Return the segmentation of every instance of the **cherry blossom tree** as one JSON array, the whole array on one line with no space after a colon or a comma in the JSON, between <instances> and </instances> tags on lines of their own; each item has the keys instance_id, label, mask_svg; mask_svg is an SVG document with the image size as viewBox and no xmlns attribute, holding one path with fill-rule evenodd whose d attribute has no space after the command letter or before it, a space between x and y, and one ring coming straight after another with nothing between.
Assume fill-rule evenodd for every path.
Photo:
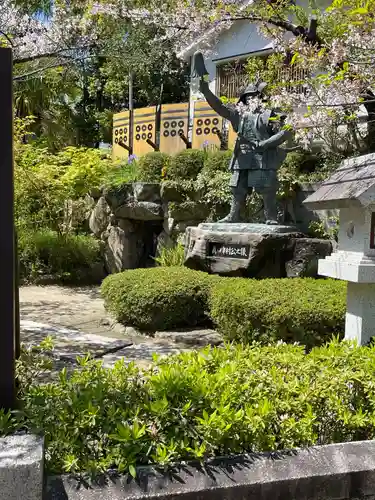
<instances>
[{"instance_id":1,"label":"cherry blossom tree","mask_svg":"<svg viewBox=\"0 0 375 500\"><path fill-rule=\"evenodd\" d=\"M264 69L250 63L250 76L268 77L271 104L289 112L289 125L295 129L298 142L308 147L312 140L320 139L332 150L349 152L375 150L375 97L373 93L375 74L375 0L334 0L328 7L311 2L310 6L301 7L288 0L260 0L256 1L218 0L170 0L163 2L151 0L142 9L137 4L137 9L126 0L109 1L102 0L91 5L92 18L107 17L132 20L133 26L143 24L163 26L166 37L173 42L176 51L199 39L201 51L210 51L215 45L215 40L224 29L229 27L237 20L246 20L257 24L259 31L273 42L275 52ZM298 91L294 91L289 82L278 81L275 77L286 63L303 73L303 92L298 84ZM367 127L361 126L359 117L361 113L367 116Z\"/></svg>"},{"instance_id":2,"label":"cherry blossom tree","mask_svg":"<svg viewBox=\"0 0 375 500\"><path fill-rule=\"evenodd\" d=\"M36 71L54 64L67 64L92 56L92 50L107 60L121 58L144 64L148 57L154 58L156 53L164 53L165 65L163 70L167 75L173 57L168 57L199 39L200 49L207 52L215 46L215 40L223 30L230 27L237 20L244 19L257 24L259 31L273 42L274 51L264 68L249 61L249 77L261 77L269 80L269 97L272 105L288 112L290 127L294 128L297 141L307 147L313 139L320 139L331 149L357 151L375 150L375 96L373 92L375 75L375 0L333 0L329 7L317 4L301 7L288 0L168 0L161 2L157 0L55 0L47 21L34 14L43 2L45 12L49 9L49 0L4 0L0 15L1 43L13 46L15 62L37 62L38 67L30 69ZM294 88L280 77L280 69L287 63L295 71L288 74L303 74L303 80ZM368 120L365 128L361 125L359 117L361 110ZM138 41L142 33L147 33L142 43ZM24 4L30 8L25 15Z\"/></svg>"}]
</instances>

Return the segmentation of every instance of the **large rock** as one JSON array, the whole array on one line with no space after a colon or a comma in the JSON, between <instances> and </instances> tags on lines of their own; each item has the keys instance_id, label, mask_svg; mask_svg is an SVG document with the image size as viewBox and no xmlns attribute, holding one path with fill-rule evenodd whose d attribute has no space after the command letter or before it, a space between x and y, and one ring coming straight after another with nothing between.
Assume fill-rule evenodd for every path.
<instances>
[{"instance_id":1,"label":"large rock","mask_svg":"<svg viewBox=\"0 0 375 500\"><path fill-rule=\"evenodd\" d=\"M206 204L198 202L192 201L187 201L179 204L175 203L170 203L168 207L168 217L172 218L176 221L196 221L198 220L203 221L209 216L210 212L210 207Z\"/></svg>"},{"instance_id":2,"label":"large rock","mask_svg":"<svg viewBox=\"0 0 375 500\"><path fill-rule=\"evenodd\" d=\"M129 269L134 268L137 260L136 250L136 246L130 232L127 232L118 226L111 226L109 230L104 253L106 267L109 273L114 273L119 272L125 269Z\"/></svg>"},{"instance_id":3,"label":"large rock","mask_svg":"<svg viewBox=\"0 0 375 500\"><path fill-rule=\"evenodd\" d=\"M44 438L37 436L24 434L16 435L4 436L0 438L0 500L39 500L44 497L43 493L44 479Z\"/></svg>"},{"instance_id":4,"label":"large rock","mask_svg":"<svg viewBox=\"0 0 375 500\"><path fill-rule=\"evenodd\" d=\"M132 269L140 267L148 267L155 264L151 257L156 254L157 235L161 230L160 224L145 223L123 219L119 219L117 226L110 226L106 236L104 254L105 258L106 268L109 273L119 272L128 269Z\"/></svg>"},{"instance_id":5,"label":"large rock","mask_svg":"<svg viewBox=\"0 0 375 500\"><path fill-rule=\"evenodd\" d=\"M117 208L121 206L125 203L130 200L134 200L133 184L122 184L118 186L114 186L103 189L103 195L105 199L112 211L116 210Z\"/></svg>"},{"instance_id":6,"label":"large rock","mask_svg":"<svg viewBox=\"0 0 375 500\"><path fill-rule=\"evenodd\" d=\"M140 202L144 201L148 202L161 203L160 184L155 184L147 183L137 182L133 184L133 190L135 199Z\"/></svg>"},{"instance_id":7,"label":"large rock","mask_svg":"<svg viewBox=\"0 0 375 500\"><path fill-rule=\"evenodd\" d=\"M107 228L109 224L110 220L110 215L111 211L104 197L100 197L91 213L89 220L89 227L90 229L96 237L100 238L102 234Z\"/></svg>"},{"instance_id":8,"label":"large rock","mask_svg":"<svg viewBox=\"0 0 375 500\"><path fill-rule=\"evenodd\" d=\"M166 181L161 184L161 198L167 202L175 202L179 203L184 201L186 198L186 194L176 182L170 181Z\"/></svg>"},{"instance_id":9,"label":"large rock","mask_svg":"<svg viewBox=\"0 0 375 500\"><path fill-rule=\"evenodd\" d=\"M117 218L138 220L142 221L146 221L163 220L164 218L163 208L162 208L161 204L151 202L143 201L129 201L115 209L114 213Z\"/></svg>"},{"instance_id":10,"label":"large rock","mask_svg":"<svg viewBox=\"0 0 375 500\"><path fill-rule=\"evenodd\" d=\"M318 260L330 255L334 249L331 241L327 240L308 238L302 238L294 241L293 255L292 259L286 262L285 266L286 268L286 277L316 277L318 274Z\"/></svg>"},{"instance_id":11,"label":"large rock","mask_svg":"<svg viewBox=\"0 0 375 500\"><path fill-rule=\"evenodd\" d=\"M271 226L263 224L217 224L201 224L197 227L189 227L186 232L186 248L185 265L191 268L225 276L238 276L258 278L276 278L305 275L311 276L316 275L316 261L322 255L333 250L329 242L308 239L294 227L288 226Z\"/></svg>"}]
</instances>

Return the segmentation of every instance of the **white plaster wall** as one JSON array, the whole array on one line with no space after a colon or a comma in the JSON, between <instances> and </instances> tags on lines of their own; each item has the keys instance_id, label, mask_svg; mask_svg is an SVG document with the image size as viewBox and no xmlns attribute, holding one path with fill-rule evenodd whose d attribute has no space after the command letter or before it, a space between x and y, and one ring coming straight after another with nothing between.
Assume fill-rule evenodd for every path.
<instances>
[{"instance_id":1,"label":"white plaster wall","mask_svg":"<svg viewBox=\"0 0 375 500\"><path fill-rule=\"evenodd\" d=\"M245 20L237 22L229 29L222 33L218 42L212 48L209 54L205 59L206 67L209 73L210 89L216 94L216 66L221 63L226 62L226 60L234 59L238 56L245 56L249 53L272 49L272 43L261 36L258 32L256 24L252 24ZM200 97L199 93L193 97Z\"/></svg>"}]
</instances>

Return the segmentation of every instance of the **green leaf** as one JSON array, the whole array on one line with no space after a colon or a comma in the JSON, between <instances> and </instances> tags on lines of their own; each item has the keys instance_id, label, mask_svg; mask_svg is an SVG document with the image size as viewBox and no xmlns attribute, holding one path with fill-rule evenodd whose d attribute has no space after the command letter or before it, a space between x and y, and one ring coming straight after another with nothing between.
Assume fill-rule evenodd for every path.
<instances>
[{"instance_id":1,"label":"green leaf","mask_svg":"<svg viewBox=\"0 0 375 500\"><path fill-rule=\"evenodd\" d=\"M132 463L130 466L129 464L129 471L130 475L134 478L136 478L137 474L137 472L135 467Z\"/></svg>"},{"instance_id":2,"label":"green leaf","mask_svg":"<svg viewBox=\"0 0 375 500\"><path fill-rule=\"evenodd\" d=\"M290 64L293 65L296 63L299 56L299 53L298 52L294 53L294 54L291 60Z\"/></svg>"},{"instance_id":3,"label":"green leaf","mask_svg":"<svg viewBox=\"0 0 375 500\"><path fill-rule=\"evenodd\" d=\"M367 7L362 7L349 11L349 15L364 15L369 13Z\"/></svg>"}]
</instances>

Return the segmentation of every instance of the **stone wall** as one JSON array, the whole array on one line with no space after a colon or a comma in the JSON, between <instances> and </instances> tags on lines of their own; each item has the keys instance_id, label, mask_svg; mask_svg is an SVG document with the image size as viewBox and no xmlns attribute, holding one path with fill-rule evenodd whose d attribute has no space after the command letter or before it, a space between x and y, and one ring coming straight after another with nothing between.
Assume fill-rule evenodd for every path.
<instances>
[{"instance_id":1,"label":"stone wall","mask_svg":"<svg viewBox=\"0 0 375 500\"><path fill-rule=\"evenodd\" d=\"M262 453L213 460L204 464L186 464L182 466L177 465L170 471L149 467L138 467L136 480L132 481L124 477L114 477L109 481L88 488L80 487L77 479L68 476L62 477L48 478L47 483L46 500L92 500L96 499L107 500L253 500L375 500L375 441L365 441L313 447L309 448L282 452Z\"/></svg>"},{"instance_id":2,"label":"stone wall","mask_svg":"<svg viewBox=\"0 0 375 500\"><path fill-rule=\"evenodd\" d=\"M94 206L89 219L89 226L94 235L104 242L104 254L107 271L111 273L127 269L154 266L154 258L159 254L161 247L173 247L178 241L184 244L185 229L190 226L197 226L208 218L210 211L210 207L198 201L180 201L177 193L163 185L136 182L115 187L107 188L91 193ZM334 214L318 213L310 211L303 206L303 200L316 189L315 185L304 185L286 207L288 221L295 224L302 232L307 232L309 224L312 220L323 219Z\"/></svg>"},{"instance_id":3,"label":"stone wall","mask_svg":"<svg viewBox=\"0 0 375 500\"><path fill-rule=\"evenodd\" d=\"M104 241L104 254L107 271L111 273L141 267L148 267L154 265L154 258L159 252L161 247L173 247L177 241L183 241L183 237L186 227L194 226L207 219L209 208L198 202L186 202L178 203L170 200L174 194L167 192L162 193L160 184L135 183L125 184L118 187L107 188L91 194L96 203L90 215L89 223L90 229L96 237Z\"/></svg>"},{"instance_id":4,"label":"stone wall","mask_svg":"<svg viewBox=\"0 0 375 500\"><path fill-rule=\"evenodd\" d=\"M319 184L311 184L305 183L300 185L299 189L296 192L295 198L290 201L287 208L289 212L289 218L296 223L299 229L304 232L307 232L310 222L320 220L325 222L331 217L338 217L338 210L323 210L318 212L310 210L302 204L304 200L318 189Z\"/></svg>"}]
</instances>

